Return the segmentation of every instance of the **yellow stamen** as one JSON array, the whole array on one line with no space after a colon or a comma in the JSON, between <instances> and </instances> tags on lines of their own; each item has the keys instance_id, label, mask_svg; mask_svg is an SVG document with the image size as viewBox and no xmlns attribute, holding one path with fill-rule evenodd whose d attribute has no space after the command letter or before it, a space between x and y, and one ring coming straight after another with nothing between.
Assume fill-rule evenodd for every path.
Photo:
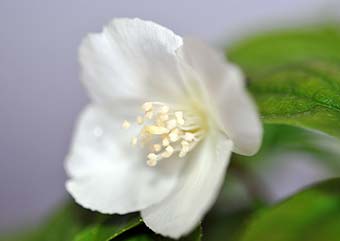
<instances>
[{"instance_id":1,"label":"yellow stamen","mask_svg":"<svg viewBox=\"0 0 340 241\"><path fill-rule=\"evenodd\" d=\"M159 152L162 148L160 144L155 144L154 143L153 148L155 152Z\"/></svg>"},{"instance_id":2,"label":"yellow stamen","mask_svg":"<svg viewBox=\"0 0 340 241\"><path fill-rule=\"evenodd\" d=\"M163 158L168 158L172 155L174 151L173 147L169 145L169 146L166 147L165 152L164 152L161 154Z\"/></svg>"},{"instance_id":3,"label":"yellow stamen","mask_svg":"<svg viewBox=\"0 0 340 241\"><path fill-rule=\"evenodd\" d=\"M163 146L168 146L170 143L168 138L163 138L162 143Z\"/></svg>"},{"instance_id":4,"label":"yellow stamen","mask_svg":"<svg viewBox=\"0 0 340 241\"><path fill-rule=\"evenodd\" d=\"M156 135L160 135L169 133L169 130L167 128L156 126L146 126L146 131L150 134Z\"/></svg>"},{"instance_id":5,"label":"yellow stamen","mask_svg":"<svg viewBox=\"0 0 340 241\"><path fill-rule=\"evenodd\" d=\"M184 125L183 112L179 111L177 112L175 112L176 120L179 125Z\"/></svg>"},{"instance_id":6,"label":"yellow stamen","mask_svg":"<svg viewBox=\"0 0 340 241\"><path fill-rule=\"evenodd\" d=\"M147 102L145 103L144 103L142 107L145 112L151 111L153 106L152 102Z\"/></svg>"},{"instance_id":7,"label":"yellow stamen","mask_svg":"<svg viewBox=\"0 0 340 241\"><path fill-rule=\"evenodd\" d=\"M167 122L167 128L170 130L176 127L177 125L176 120L172 119L168 121Z\"/></svg>"},{"instance_id":8,"label":"yellow stamen","mask_svg":"<svg viewBox=\"0 0 340 241\"><path fill-rule=\"evenodd\" d=\"M170 132L169 137L171 142L175 142L179 139L178 130L179 129L174 129Z\"/></svg>"},{"instance_id":9,"label":"yellow stamen","mask_svg":"<svg viewBox=\"0 0 340 241\"><path fill-rule=\"evenodd\" d=\"M187 141L193 141L195 136L194 134L190 132L186 132L184 135L184 139Z\"/></svg>"},{"instance_id":10,"label":"yellow stamen","mask_svg":"<svg viewBox=\"0 0 340 241\"><path fill-rule=\"evenodd\" d=\"M147 102L142 105L142 109L144 110L144 116L136 116L136 123L142 127L138 136L132 137L131 143L134 147L137 143L142 147L146 147L153 152L148 153L146 162L148 166L152 167L157 165L159 161L166 158L170 158L174 153L178 153L178 157L184 157L192 150L201 139L205 131L201 127L201 120L199 114L198 116L191 112L189 113L179 109L172 109L168 105L158 102ZM121 126L126 129L131 125L126 119Z\"/></svg>"},{"instance_id":11,"label":"yellow stamen","mask_svg":"<svg viewBox=\"0 0 340 241\"><path fill-rule=\"evenodd\" d=\"M147 165L151 167L152 167L156 166L158 161L157 160L153 160L149 159L148 161L147 159Z\"/></svg>"},{"instance_id":12,"label":"yellow stamen","mask_svg":"<svg viewBox=\"0 0 340 241\"><path fill-rule=\"evenodd\" d=\"M131 125L127 120L125 120L122 125L122 126L124 129L128 129Z\"/></svg>"},{"instance_id":13,"label":"yellow stamen","mask_svg":"<svg viewBox=\"0 0 340 241\"><path fill-rule=\"evenodd\" d=\"M149 153L147 157L151 160L157 160L157 156L158 157L155 153Z\"/></svg>"},{"instance_id":14,"label":"yellow stamen","mask_svg":"<svg viewBox=\"0 0 340 241\"><path fill-rule=\"evenodd\" d=\"M137 137L132 137L131 142L131 143L134 147L136 145L138 140Z\"/></svg>"},{"instance_id":15,"label":"yellow stamen","mask_svg":"<svg viewBox=\"0 0 340 241\"><path fill-rule=\"evenodd\" d=\"M165 105L161 107L160 112L164 114L168 113L168 112L170 108L167 106Z\"/></svg>"},{"instance_id":16,"label":"yellow stamen","mask_svg":"<svg viewBox=\"0 0 340 241\"><path fill-rule=\"evenodd\" d=\"M153 118L153 112L151 111L149 111L145 113L145 117L150 120Z\"/></svg>"},{"instance_id":17,"label":"yellow stamen","mask_svg":"<svg viewBox=\"0 0 340 241\"><path fill-rule=\"evenodd\" d=\"M142 123L143 125L144 121L143 117L139 116L137 116L136 120L137 124L141 125Z\"/></svg>"}]
</instances>

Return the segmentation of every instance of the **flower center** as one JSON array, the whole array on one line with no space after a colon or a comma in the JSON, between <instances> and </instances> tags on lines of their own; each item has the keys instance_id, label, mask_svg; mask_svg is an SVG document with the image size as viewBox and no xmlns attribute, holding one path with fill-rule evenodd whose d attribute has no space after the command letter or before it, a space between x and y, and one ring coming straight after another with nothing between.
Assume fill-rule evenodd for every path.
<instances>
[{"instance_id":1,"label":"flower center","mask_svg":"<svg viewBox=\"0 0 340 241\"><path fill-rule=\"evenodd\" d=\"M143 147L148 147L150 151L147 155L147 164L150 166L156 166L160 160L168 158L177 153L180 158L184 157L197 145L204 135L205 132L202 123L202 118L196 113L186 110L177 108L173 108L164 103L158 102L147 102L142 105L144 116L137 116L136 121L137 125L141 126L139 133L137 136L132 137L131 142L133 146L139 144ZM126 129L132 125L126 119L121 126Z\"/></svg>"}]
</instances>

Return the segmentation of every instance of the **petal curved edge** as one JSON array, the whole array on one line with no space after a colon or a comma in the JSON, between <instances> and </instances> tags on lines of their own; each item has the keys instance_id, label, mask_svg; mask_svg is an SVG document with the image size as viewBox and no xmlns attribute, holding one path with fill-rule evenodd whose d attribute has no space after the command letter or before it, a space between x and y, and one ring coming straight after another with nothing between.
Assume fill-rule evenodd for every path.
<instances>
[{"instance_id":1,"label":"petal curved edge","mask_svg":"<svg viewBox=\"0 0 340 241\"><path fill-rule=\"evenodd\" d=\"M176 239L191 232L197 226L204 216L214 203L223 183L226 170L229 160L232 148L232 142L226 139L223 134L215 134L217 135L211 136L202 143L202 146L197 147L198 151L191 154L188 158L189 163L184 169L179 182L175 190L163 201L146 209L141 212L145 224L156 233Z\"/></svg>"},{"instance_id":2,"label":"petal curved edge","mask_svg":"<svg viewBox=\"0 0 340 241\"><path fill-rule=\"evenodd\" d=\"M262 125L259 119L259 115L256 107L253 101L247 92L245 85L245 78L238 67L228 62L223 55L203 42L199 40L191 38L184 38L184 43L178 52L188 66L190 66L192 71L196 73L196 78L195 80L206 98L207 106L215 106L214 115L228 136L234 143L234 152L245 155L252 155L256 153L260 147L262 140Z\"/></svg>"},{"instance_id":3,"label":"petal curved edge","mask_svg":"<svg viewBox=\"0 0 340 241\"><path fill-rule=\"evenodd\" d=\"M224 77L226 62L224 55L220 53L216 50L212 48L207 44L200 40L194 38L186 37L183 40L183 46L177 51L187 65L189 65L192 69L200 78L194 80L200 83L201 88L207 89L210 94L212 94L219 90L220 82Z\"/></svg>"},{"instance_id":4,"label":"petal curved edge","mask_svg":"<svg viewBox=\"0 0 340 241\"><path fill-rule=\"evenodd\" d=\"M220 93L217 93L216 103L221 114L221 122L227 134L234 144L234 148L233 151L239 154L246 155L253 155L257 153L261 146L262 142L263 129L259 114L255 102L246 90L244 83L244 77L242 71L236 66L232 64L228 64L224 81L220 88Z\"/></svg>"},{"instance_id":5,"label":"petal curved edge","mask_svg":"<svg viewBox=\"0 0 340 241\"><path fill-rule=\"evenodd\" d=\"M176 51L183 43L182 38L178 36L168 29L150 21L146 21L138 19L132 19L123 18L112 20L103 30L101 33L93 33L84 38L79 49L79 60L81 67L81 78L91 97L97 102L111 104L121 97L129 98L133 99L146 98L150 96L162 98L169 95L161 95L164 93L169 93L169 90L175 93L181 91L181 80L178 76Z\"/></svg>"},{"instance_id":6,"label":"petal curved edge","mask_svg":"<svg viewBox=\"0 0 340 241\"><path fill-rule=\"evenodd\" d=\"M183 163L176 159L162 163L154 167L148 167L143 157L146 157L142 150L135 149L130 144L129 133L121 128L121 123L117 123L113 117L109 113L97 106L91 105L84 110L80 117L70 152L66 159L65 166L69 179L66 183L67 190L76 201L77 203L86 208L108 214L123 214L140 210L163 200L174 188L178 181L178 176Z\"/></svg>"}]
</instances>

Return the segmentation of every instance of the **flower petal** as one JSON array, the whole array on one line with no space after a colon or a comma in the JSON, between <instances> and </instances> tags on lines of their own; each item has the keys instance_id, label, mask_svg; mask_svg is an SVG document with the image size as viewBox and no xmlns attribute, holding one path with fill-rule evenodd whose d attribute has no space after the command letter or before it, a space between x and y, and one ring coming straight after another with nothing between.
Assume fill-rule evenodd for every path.
<instances>
[{"instance_id":1,"label":"flower petal","mask_svg":"<svg viewBox=\"0 0 340 241\"><path fill-rule=\"evenodd\" d=\"M182 38L176 35L170 30L155 23L138 19L114 19L109 25L104 28L102 33L90 34L83 40L79 50L79 58L81 66L82 79L90 94L95 101L110 104L117 102L121 97L133 99L146 99L150 96L155 97L157 101L162 101L171 94L179 94L181 83L177 68L177 58L175 52L182 44Z\"/></svg>"},{"instance_id":2,"label":"flower petal","mask_svg":"<svg viewBox=\"0 0 340 241\"><path fill-rule=\"evenodd\" d=\"M254 155L260 148L262 140L262 126L256 106L254 102L248 94L243 83L244 76L237 66L230 64L229 63L223 85L220 86L220 93L216 95L217 97L216 102L221 112L222 123L229 138L233 141L235 146L233 151L243 155Z\"/></svg>"},{"instance_id":3,"label":"flower petal","mask_svg":"<svg viewBox=\"0 0 340 241\"><path fill-rule=\"evenodd\" d=\"M224 137L224 135L215 133L217 134L209 137L200 145L196 147L195 152L188 156L188 164L183 171L181 178L175 190L163 201L153 206L142 211L142 216L145 223L148 227L157 233L174 238L178 238L190 232L201 220L206 213L214 203L224 179L224 175L228 164L232 147L232 142Z\"/></svg>"},{"instance_id":4,"label":"flower petal","mask_svg":"<svg viewBox=\"0 0 340 241\"><path fill-rule=\"evenodd\" d=\"M245 155L252 155L256 153L260 147L262 139L262 127L256 107L246 90L245 85L245 78L238 67L225 61L225 58L207 45L197 40L191 39L184 39L184 46L178 51L183 57L186 62L197 75L196 81L198 81L201 87L201 91L209 91L206 95L208 97L206 101L211 102L217 107L216 111L221 120L220 121L227 134L234 144L234 152Z\"/></svg>"},{"instance_id":5,"label":"flower petal","mask_svg":"<svg viewBox=\"0 0 340 241\"><path fill-rule=\"evenodd\" d=\"M96 106L89 106L81 115L74 139L72 148L66 161L65 166L67 172L70 178L66 183L66 187L68 191L81 206L104 213L115 213L122 214L139 210L147 207L164 199L174 187L178 180L178 174L181 168L183 162L177 159L173 159L168 161L159 163L156 167L150 167L146 165L146 155L141 148L130 146L130 139L132 135L128 138L130 130L121 129L121 123L118 123L110 114Z\"/></svg>"},{"instance_id":6,"label":"flower petal","mask_svg":"<svg viewBox=\"0 0 340 241\"><path fill-rule=\"evenodd\" d=\"M219 90L221 83L220 83L224 76L226 65L225 57L221 54L210 47L206 44L199 40L191 38L183 38L183 46L177 51L178 53L200 78L194 81L202 81L201 86L203 88L207 88L210 93L214 93L214 92Z\"/></svg>"}]
</instances>

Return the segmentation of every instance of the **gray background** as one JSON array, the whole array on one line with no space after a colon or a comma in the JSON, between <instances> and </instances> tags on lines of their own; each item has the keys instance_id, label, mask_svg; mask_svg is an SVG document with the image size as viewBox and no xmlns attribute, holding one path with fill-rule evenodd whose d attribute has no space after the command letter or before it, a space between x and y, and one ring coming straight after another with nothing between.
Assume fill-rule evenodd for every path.
<instances>
[{"instance_id":1,"label":"gray background","mask_svg":"<svg viewBox=\"0 0 340 241\"><path fill-rule=\"evenodd\" d=\"M194 35L216 44L226 44L237 36L254 31L259 28L313 21L329 16L339 15L339 1L311 0L250 0L246 1L236 0L215 1L181 0L164 1L160 0L146 1L141 0L107 1L63 0L54 1L42 0L0 0L0 230L18 224L34 221L65 197L64 182L63 160L68 148L74 122L78 113L88 101L78 79L77 47L81 39L87 32L100 31L102 26L114 17L138 17L155 21L172 29L179 34ZM305 182L312 180L317 174L313 171L305 174ZM294 183L288 183L288 190L295 189ZM299 183L303 182L299 171Z\"/></svg>"}]
</instances>

